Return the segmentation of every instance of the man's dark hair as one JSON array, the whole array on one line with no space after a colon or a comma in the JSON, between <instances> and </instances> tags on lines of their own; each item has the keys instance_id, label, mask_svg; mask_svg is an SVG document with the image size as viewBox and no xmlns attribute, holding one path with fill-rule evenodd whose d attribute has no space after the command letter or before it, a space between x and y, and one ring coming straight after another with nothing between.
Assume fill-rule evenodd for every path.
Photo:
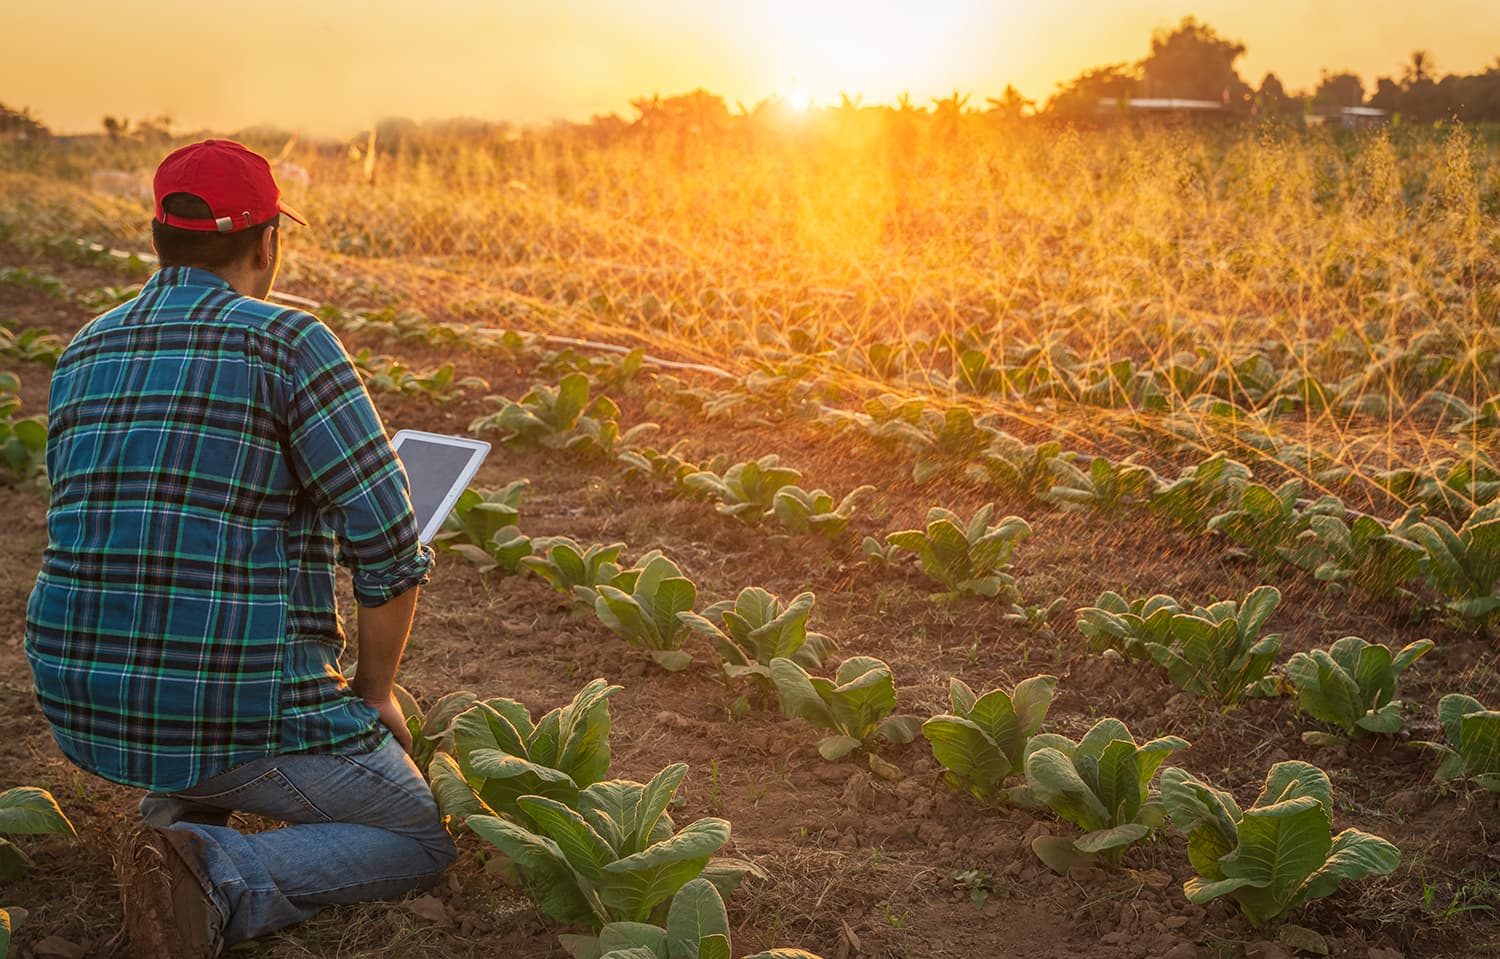
<instances>
[{"instance_id":1,"label":"man's dark hair","mask_svg":"<svg viewBox=\"0 0 1500 959\"><path fill-rule=\"evenodd\" d=\"M152 226L153 237L161 267L190 266L213 270L226 267L247 256L259 242L264 230L279 227L279 216L246 229L228 233L184 229L167 225L153 219ZM207 203L198 196L187 193L172 193L163 198L163 209L169 215L192 219L213 219L213 213Z\"/></svg>"}]
</instances>

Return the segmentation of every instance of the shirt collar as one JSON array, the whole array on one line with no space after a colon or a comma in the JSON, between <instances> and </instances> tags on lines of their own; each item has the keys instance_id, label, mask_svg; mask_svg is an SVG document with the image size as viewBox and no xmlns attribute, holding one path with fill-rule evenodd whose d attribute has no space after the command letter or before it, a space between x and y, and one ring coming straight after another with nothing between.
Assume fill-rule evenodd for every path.
<instances>
[{"instance_id":1,"label":"shirt collar","mask_svg":"<svg viewBox=\"0 0 1500 959\"><path fill-rule=\"evenodd\" d=\"M143 286L142 293L158 288L185 286L202 287L213 289L232 289L228 281L217 274L205 269L187 266L170 266L159 269Z\"/></svg>"}]
</instances>

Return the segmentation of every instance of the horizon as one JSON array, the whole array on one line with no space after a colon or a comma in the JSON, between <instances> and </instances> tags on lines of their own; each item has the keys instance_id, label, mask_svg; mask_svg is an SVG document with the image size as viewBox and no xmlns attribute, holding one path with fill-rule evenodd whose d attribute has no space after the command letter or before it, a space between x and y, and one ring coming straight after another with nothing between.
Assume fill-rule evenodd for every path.
<instances>
[{"instance_id":1,"label":"horizon","mask_svg":"<svg viewBox=\"0 0 1500 959\"><path fill-rule=\"evenodd\" d=\"M1487 39L1500 35L1500 9L1468 0L1435 0L1416 24L1408 12L1338 0L1316 6L1273 0L1251 12L1222 0L1183 6L1152 0L1121 10L1104 0L1079 0L1045 9L950 0L918 13L896 4L767 0L753 9L670 0L627 6L564 0L545 9L504 10L470 0L435 0L418 20L397 0L332 1L310 10L292 0L268 0L256 21L231 23L228 14L177 0L156 3L156 28L138 11L87 0L16 10L15 27L0 38L0 102L31 113L60 135L99 132L105 115L141 120L168 115L174 130L240 130L267 127L319 138L345 138L384 119L405 118L421 122L464 118L532 126L612 114L631 118L630 99L707 89L733 107L781 97L819 107L836 105L844 92L868 106L891 103L904 91L920 106L958 91L978 106L1011 85L1040 106L1059 88L1087 69L1141 60L1155 31L1174 28L1187 15L1248 49L1235 66L1252 87L1274 72L1289 91L1311 92L1321 73L1355 72L1369 91L1378 76L1398 76L1414 49L1430 52L1436 75L1478 72L1498 60ZM232 30L245 56L226 58L221 47L199 41ZM171 57L141 56L154 43L164 44Z\"/></svg>"}]
</instances>

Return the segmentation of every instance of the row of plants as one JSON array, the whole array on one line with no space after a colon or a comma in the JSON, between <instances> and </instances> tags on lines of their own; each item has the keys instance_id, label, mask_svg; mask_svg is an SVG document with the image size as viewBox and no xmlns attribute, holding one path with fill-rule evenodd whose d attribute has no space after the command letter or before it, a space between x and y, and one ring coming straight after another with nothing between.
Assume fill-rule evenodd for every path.
<instances>
[{"instance_id":1,"label":"row of plants","mask_svg":"<svg viewBox=\"0 0 1500 959\"><path fill-rule=\"evenodd\" d=\"M1302 481L1293 478L1274 490L1254 482L1249 467L1218 452L1168 482L1143 465L1094 456L1086 465L1056 442L1026 444L997 429L992 420L956 406L939 415L922 401L886 396L868 402L863 421L873 437L926 450L918 455L917 471L938 470L955 461L969 461L968 474L995 483L1010 495L1063 508L1088 508L1111 513L1142 507L1158 511L1186 530L1223 533L1267 568L1289 563L1324 582L1386 600L1398 596L1417 601L1406 587L1420 580L1442 599L1445 610L1486 629L1500 612L1500 500L1474 510L1457 528L1415 506L1394 523L1351 511L1332 493L1305 500ZM860 486L838 502L824 489L808 491L794 484L801 474L772 455L731 465L703 468L684 459L678 446L663 453L634 443L656 424L641 424L621 435L617 407L604 396L590 399L587 375L574 371L555 388L543 385L471 425L476 432L504 428L509 440L621 458L627 468L683 491L718 499L718 511L753 524L773 517L789 532L841 536L859 498L872 488ZM945 511L929 515L923 543L905 534L883 545L867 538L864 554L877 565L892 546L916 551L925 570L953 593L976 592L999 596L1004 582L990 579L984 561L978 578L958 576L940 554L963 538L976 557L984 554L976 539L989 534L986 522L966 528ZM1500 488L1500 473L1466 471L1470 490L1482 482ZM1003 542L1031 532L1018 518L1006 519L1014 534L995 537ZM1391 480L1409 491L1417 482L1409 472ZM1453 484L1433 483L1443 495L1454 493Z\"/></svg>"},{"instance_id":2,"label":"row of plants","mask_svg":"<svg viewBox=\"0 0 1500 959\"><path fill-rule=\"evenodd\" d=\"M1078 609L1078 627L1096 651L1126 661L1151 663L1163 669L1179 689L1229 707L1247 696L1296 695L1300 711L1335 728L1335 732L1308 730L1302 740L1315 745L1343 745L1355 739L1401 732L1405 704L1395 696L1400 675L1435 648L1431 640L1421 639L1398 650L1354 636L1342 637L1327 648L1295 653L1278 671L1275 664L1284 636L1262 630L1281 598L1275 587L1260 586L1240 602L1222 601L1206 606L1188 606L1163 593L1130 602L1113 592L1102 593L1094 606ZM1447 743L1418 743L1441 753L1443 762L1435 776L1440 782L1461 777L1500 793L1500 720L1470 695L1450 692L1439 699L1436 712Z\"/></svg>"},{"instance_id":3,"label":"row of plants","mask_svg":"<svg viewBox=\"0 0 1500 959\"><path fill-rule=\"evenodd\" d=\"M560 924L587 927L589 934L559 936L563 947L576 959L683 959L730 956L730 933L724 901L747 875L765 875L748 861L718 856L730 839L730 823L718 817L703 817L679 828L669 811L689 768L680 762L667 766L645 783L610 778L610 697L621 689L598 678L585 685L568 704L534 719L523 704L505 697L482 700L467 690L448 694L425 712L402 690L417 760L429 780L442 812L454 826L468 831L505 854L508 869L542 912ZM775 949L755 954L755 959L817 959L798 949Z\"/></svg>"},{"instance_id":4,"label":"row of plants","mask_svg":"<svg viewBox=\"0 0 1500 959\"><path fill-rule=\"evenodd\" d=\"M366 348L353 355L352 360L366 387L372 393L388 392L406 396L422 395L437 403L446 403L472 389L489 389L489 384L480 377L457 377L454 364L446 363L426 371L414 370L394 357L383 354L376 355Z\"/></svg>"}]
</instances>

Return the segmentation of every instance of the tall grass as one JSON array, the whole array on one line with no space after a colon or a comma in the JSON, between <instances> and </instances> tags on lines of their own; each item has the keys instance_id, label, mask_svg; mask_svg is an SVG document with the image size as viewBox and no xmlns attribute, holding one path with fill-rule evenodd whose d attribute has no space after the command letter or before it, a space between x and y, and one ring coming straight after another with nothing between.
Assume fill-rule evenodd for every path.
<instances>
[{"instance_id":1,"label":"tall grass","mask_svg":"<svg viewBox=\"0 0 1500 959\"><path fill-rule=\"evenodd\" d=\"M345 150L295 149L291 158L311 170L312 186L294 200L316 223L292 237L296 277L325 290L446 316L638 339L734 366L752 357L966 333L997 357L1039 344L1050 356L1065 347L1086 363L1122 359L1162 366L1202 348L1215 352L1232 377L1236 360L1254 349L1323 379L1364 375L1361 388L1384 399L1358 413L1312 412L1281 427L1365 472L1453 456L1458 447L1420 402L1434 384L1475 404L1500 390L1496 321L1500 308L1500 189L1491 148L1461 128L1340 131L1119 128L1085 131L993 124L975 115L944 127L918 111L844 109L782 126L748 119L706 130L679 129L602 137L580 127L504 139L417 137L382 147L373 181ZM107 155L61 145L0 150L0 219L17 236L75 235L137 249L146 246L145 205L92 196L84 188L92 161L148 169L166 148L109 146ZM1100 411L1015 408L1008 410L1040 427L1070 416L1107 433L1122 417ZM1400 351L1424 334L1422 342L1451 359L1438 379L1415 377Z\"/></svg>"}]
</instances>

